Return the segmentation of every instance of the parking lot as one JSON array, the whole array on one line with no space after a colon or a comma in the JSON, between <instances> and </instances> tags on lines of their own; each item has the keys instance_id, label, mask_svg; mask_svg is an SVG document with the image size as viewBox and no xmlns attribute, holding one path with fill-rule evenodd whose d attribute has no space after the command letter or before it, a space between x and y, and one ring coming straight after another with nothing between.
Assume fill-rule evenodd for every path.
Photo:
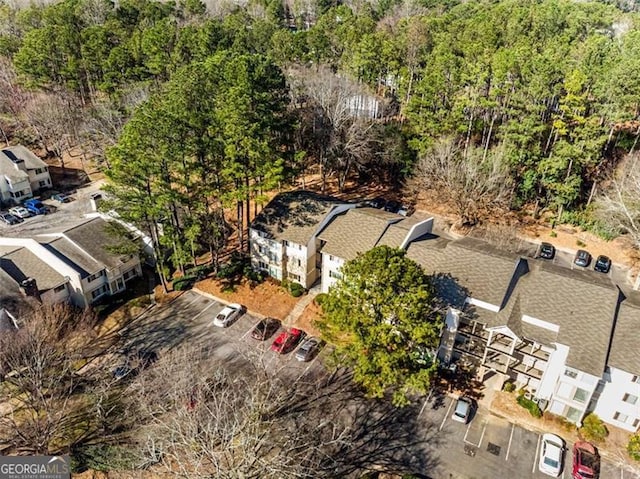
<instances>
[{"instance_id":1,"label":"parking lot","mask_svg":"<svg viewBox=\"0 0 640 479\"><path fill-rule=\"evenodd\" d=\"M196 348L206 348L211 356L231 362L239 367L251 363L260 363L268 373L282 375L296 379L312 373L319 373L323 371L322 363L317 357L308 362L301 362L295 359L295 350L282 355L270 350L273 341L283 330L282 326L264 342L251 338L251 332L261 319L246 312L228 327L222 328L213 325L213 319L224 308L224 304L196 293L188 291L175 300L170 305L154 308L120 332L123 336L128 350L142 349L154 351L161 355L176 347L185 345ZM320 351L319 356L327 353Z\"/></svg>"},{"instance_id":2,"label":"parking lot","mask_svg":"<svg viewBox=\"0 0 640 479\"><path fill-rule=\"evenodd\" d=\"M547 477L538 470L538 466L541 444L541 434L523 429L501 418L491 415L487 411L480 409L467 425L451 419L456 400L447 396L429 397L420 413L420 420L438 429L441 441L436 449L429 452L437 455L438 463L436 470L427 472L430 478L437 479L463 478L468 479L525 478L540 479ZM605 479L640 479L637 475L633 474L610 462L602 460L600 478ZM572 444L567 443L564 458L564 466L561 478L570 479L572 463Z\"/></svg>"}]
</instances>

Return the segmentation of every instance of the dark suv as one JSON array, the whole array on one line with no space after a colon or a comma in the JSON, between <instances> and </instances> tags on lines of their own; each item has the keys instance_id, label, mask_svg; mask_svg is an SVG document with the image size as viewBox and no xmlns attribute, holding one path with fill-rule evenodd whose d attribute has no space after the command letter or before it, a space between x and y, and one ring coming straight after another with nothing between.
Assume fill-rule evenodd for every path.
<instances>
[{"instance_id":1,"label":"dark suv","mask_svg":"<svg viewBox=\"0 0 640 479\"><path fill-rule=\"evenodd\" d=\"M544 242L540 244L539 256L540 258L552 260L555 256L555 248L552 244Z\"/></svg>"},{"instance_id":2,"label":"dark suv","mask_svg":"<svg viewBox=\"0 0 640 479\"><path fill-rule=\"evenodd\" d=\"M591 257L590 253L584 250L578 250L574 259L574 264L578 266L585 267L589 266L589 265L591 261Z\"/></svg>"},{"instance_id":3,"label":"dark suv","mask_svg":"<svg viewBox=\"0 0 640 479\"><path fill-rule=\"evenodd\" d=\"M609 272L612 264L611 259L608 257L603 255L599 255L594 265L594 270L598 272L605 273L605 274Z\"/></svg>"}]
</instances>

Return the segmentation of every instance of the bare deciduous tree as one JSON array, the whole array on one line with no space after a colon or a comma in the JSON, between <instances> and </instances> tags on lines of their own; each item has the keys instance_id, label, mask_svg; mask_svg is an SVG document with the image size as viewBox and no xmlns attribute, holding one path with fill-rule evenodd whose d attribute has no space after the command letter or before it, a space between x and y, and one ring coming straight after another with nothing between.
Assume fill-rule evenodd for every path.
<instances>
[{"instance_id":1,"label":"bare deciduous tree","mask_svg":"<svg viewBox=\"0 0 640 479\"><path fill-rule=\"evenodd\" d=\"M294 104L298 106L298 113L302 125L300 130L305 136L301 142L314 158L320 167L323 191L329 174L337 174L339 187L342 191L349 174L354 170L361 169L373 159L375 146L379 141L379 132L374 121L355 108L358 99L369 95L365 87L345 77L339 76L326 67L314 69L291 69L288 73Z\"/></svg>"},{"instance_id":2,"label":"bare deciduous tree","mask_svg":"<svg viewBox=\"0 0 640 479\"><path fill-rule=\"evenodd\" d=\"M513 186L509 170L500 149L495 149L485 154L482 148L469 147L465 152L453 138L444 138L437 141L431 149L419 159L414 172L414 178L422 188L435 190L446 201L452 204L460 218L461 225L472 226L488 216L509 206L513 193Z\"/></svg>"},{"instance_id":3,"label":"bare deciduous tree","mask_svg":"<svg viewBox=\"0 0 640 479\"><path fill-rule=\"evenodd\" d=\"M411 461L410 447L423 440L415 432L412 420L407 418L416 413L373 402L366 402L354 387L349 375L341 374L333 375L323 374L312 379L290 377L291 372L261 363L258 357L229 361L211 358L213 352L184 349L169 354L138 377L130 387L130 409L142 422L138 435L140 450L145 453L147 462L161 463L174 476L191 478L210 477L237 479L346 477L351 473L371 468L374 464L384 469L406 470Z\"/></svg>"},{"instance_id":4,"label":"bare deciduous tree","mask_svg":"<svg viewBox=\"0 0 640 479\"><path fill-rule=\"evenodd\" d=\"M110 345L97 336L93 328L95 320L92 315L63 304L49 305L43 304L20 316L21 328L14 332L4 332L0 342L0 373L3 379L0 385L0 444L14 454L53 454L68 451L75 443L104 440L109 436L111 427L117 428L120 422L113 389L93 387L97 380L104 377L103 368L85 366L80 374L80 368L105 352Z\"/></svg>"},{"instance_id":5,"label":"bare deciduous tree","mask_svg":"<svg viewBox=\"0 0 640 479\"><path fill-rule=\"evenodd\" d=\"M640 249L640 155L636 153L629 156L618 171L616 177L612 180L610 185L596 201L598 215L605 224L614 231L621 231L629 235L633 241L635 246Z\"/></svg>"}]
</instances>

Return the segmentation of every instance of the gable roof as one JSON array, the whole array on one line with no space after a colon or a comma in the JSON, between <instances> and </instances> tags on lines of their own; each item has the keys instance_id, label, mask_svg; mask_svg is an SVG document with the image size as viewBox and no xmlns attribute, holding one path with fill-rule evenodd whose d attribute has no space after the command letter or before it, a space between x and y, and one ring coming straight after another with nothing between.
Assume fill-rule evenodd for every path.
<instances>
[{"instance_id":1,"label":"gable roof","mask_svg":"<svg viewBox=\"0 0 640 479\"><path fill-rule=\"evenodd\" d=\"M390 223L400 221L402 216L372 208L354 208L334 217L328 225L318 234L318 238L326 242L322 249L323 253L333 255L348 261L354 259L359 253L363 253L375 247L383 234L389 227Z\"/></svg>"},{"instance_id":2,"label":"gable roof","mask_svg":"<svg viewBox=\"0 0 640 479\"><path fill-rule=\"evenodd\" d=\"M11 160L10 156L6 155L4 151L0 151L0 174L9 178L12 183L18 182L29 178L27 173L17 167L15 163Z\"/></svg>"},{"instance_id":3,"label":"gable roof","mask_svg":"<svg viewBox=\"0 0 640 479\"><path fill-rule=\"evenodd\" d=\"M608 278L595 272L571 270L545 262L536 260L528 260L530 271L519 278L505 307L497 313L487 311L482 314L481 319L489 327L507 325L519 337L549 345L559 343L569 347L566 365L596 376L601 376L606 364L608 348L617 307L620 297L620 291ZM529 321L525 316L535 319Z\"/></svg>"},{"instance_id":4,"label":"gable roof","mask_svg":"<svg viewBox=\"0 0 640 479\"><path fill-rule=\"evenodd\" d=\"M12 162L15 159L23 160L27 169L33 169L47 167L46 163L27 148L22 145L16 145L11 147L3 148L2 151Z\"/></svg>"},{"instance_id":5,"label":"gable roof","mask_svg":"<svg viewBox=\"0 0 640 479\"><path fill-rule=\"evenodd\" d=\"M347 204L333 197L318 194L310 191L299 190L281 193L272 199L252 222L251 228L266 233L270 239L290 241L302 245L306 245L316 231L319 225L334 208L336 205Z\"/></svg>"},{"instance_id":6,"label":"gable roof","mask_svg":"<svg viewBox=\"0 0 640 479\"><path fill-rule=\"evenodd\" d=\"M634 292L628 294L626 299L621 303L615 327L608 360L608 364L613 367L617 368L636 375L640 375L640 354L638 354L638 346L640 343L640 293Z\"/></svg>"},{"instance_id":7,"label":"gable roof","mask_svg":"<svg viewBox=\"0 0 640 479\"><path fill-rule=\"evenodd\" d=\"M109 231L109 223L100 217L96 217L79 225L75 226L64 231L64 236L70 240L90 256L93 260L106 266L110 269L120 266L123 262L123 254L109 252L109 249L122 243L123 238L119 238Z\"/></svg>"},{"instance_id":8,"label":"gable roof","mask_svg":"<svg viewBox=\"0 0 640 479\"><path fill-rule=\"evenodd\" d=\"M68 280L27 248L10 246L8 247L0 247L0 268L13 279L16 283L20 284L24 280L28 278L36 279L37 285L40 293L56 287L66 282Z\"/></svg>"},{"instance_id":9,"label":"gable roof","mask_svg":"<svg viewBox=\"0 0 640 479\"><path fill-rule=\"evenodd\" d=\"M451 277L451 281L467 291L470 297L501 307L520 257L511 253L499 250L488 243L474 238L466 238L459 240L448 240L428 235L410 243L407 249L407 256L421 265L428 274L443 274Z\"/></svg>"},{"instance_id":10,"label":"gable roof","mask_svg":"<svg viewBox=\"0 0 640 479\"><path fill-rule=\"evenodd\" d=\"M411 229L414 226L422 221L415 217L402 217L401 221L396 222L389 226L376 245L384 245L395 248L399 248L403 243Z\"/></svg>"}]
</instances>

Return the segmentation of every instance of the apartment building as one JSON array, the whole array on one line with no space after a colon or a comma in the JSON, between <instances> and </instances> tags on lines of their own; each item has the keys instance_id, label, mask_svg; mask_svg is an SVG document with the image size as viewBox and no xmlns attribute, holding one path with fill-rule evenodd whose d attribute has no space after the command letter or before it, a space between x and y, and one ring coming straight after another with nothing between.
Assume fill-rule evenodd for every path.
<instances>
[{"instance_id":1,"label":"apartment building","mask_svg":"<svg viewBox=\"0 0 640 479\"><path fill-rule=\"evenodd\" d=\"M33 197L34 193L42 189L51 188L52 184L49 172L48 167L42 160L25 147L20 145L0 149L0 199L7 204L12 203L18 204L28 198Z\"/></svg>"},{"instance_id":2,"label":"apartment building","mask_svg":"<svg viewBox=\"0 0 640 479\"><path fill-rule=\"evenodd\" d=\"M100 217L95 217L58 232L45 233L29 238L0 238L0 268L14 280L23 290L23 294L36 297L43 301L58 302L68 300L79 307L86 307L106 296L113 295L125 290L129 282L143 273L138 255L121 254L116 251L123 239L115 237L109 230L107 221Z\"/></svg>"},{"instance_id":3,"label":"apartment building","mask_svg":"<svg viewBox=\"0 0 640 479\"><path fill-rule=\"evenodd\" d=\"M320 242L317 235L334 216L357 206L333 198L308 191L294 191L279 194L270 201L251 224L249 235L252 268L266 272L277 280L288 279L308 288L319 278L321 265Z\"/></svg>"}]
</instances>

